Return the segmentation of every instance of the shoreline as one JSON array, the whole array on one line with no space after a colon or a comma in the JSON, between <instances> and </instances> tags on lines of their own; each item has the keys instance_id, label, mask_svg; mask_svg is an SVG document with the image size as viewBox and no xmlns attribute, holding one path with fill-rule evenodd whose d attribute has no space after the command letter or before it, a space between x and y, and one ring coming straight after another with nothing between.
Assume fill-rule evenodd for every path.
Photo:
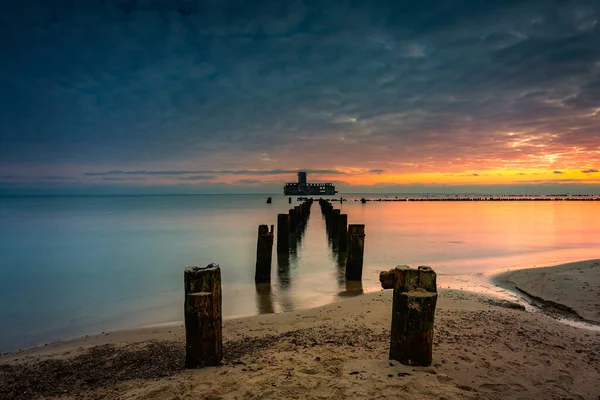
<instances>
[{"instance_id":1,"label":"shoreline","mask_svg":"<svg viewBox=\"0 0 600 400\"><path fill-rule=\"evenodd\" d=\"M527 301L532 303L544 313L554 318L563 317L595 326L600 326L600 259L587 260L540 267L518 269L500 273L491 277L491 281L501 287L519 295Z\"/></svg>"},{"instance_id":2,"label":"shoreline","mask_svg":"<svg viewBox=\"0 0 600 400\"><path fill-rule=\"evenodd\" d=\"M0 397L27 399L36 397L68 399L123 398L133 399L250 398L339 398L372 398L375 392L381 398L396 398L400 392L407 398L488 399L515 398L579 398L596 400L600 389L600 331L590 331L567 325L541 314L524 311L519 305L489 295L450 289L440 289L435 319L433 362L431 367L408 367L388 359L392 290L374 292L315 308L278 314L262 314L223 321L224 357L222 365L195 370L184 370L183 362L185 344L183 324L156 326L89 336L0 356Z\"/></svg>"},{"instance_id":3,"label":"shoreline","mask_svg":"<svg viewBox=\"0 0 600 400\"><path fill-rule=\"evenodd\" d=\"M503 267L501 272L493 271L488 275L484 275L487 283L502 289L512 296L508 297L495 291L475 292L470 290L448 286L448 289L438 287L441 291L448 290L470 293L478 293L484 296L490 297L490 301L501 304L517 304L514 299L523 301L529 306L560 322L565 319L581 322L595 326L600 326L600 322L585 319L567 306L547 300L530 293L518 287L509 280L510 276L517 275L525 271L545 270L551 268L560 267L577 266L590 263L600 263L600 259L579 260L547 266L524 266L507 270ZM14 357L32 352L48 353L53 349L60 349L64 345L76 342L92 343L99 338L112 335L115 339L113 341L150 331L154 332L160 336L164 335L163 329L170 330L177 327L183 327L184 320L175 320L144 325L110 331L106 331L52 341L29 347L2 352L0 352L0 364L7 358ZM333 301L316 307L302 308L296 310L279 313L250 314L246 315L234 315L223 317L223 321L251 318L266 315L275 315L298 312L304 312L347 301L355 296L337 298ZM357 297L366 296L382 291L376 286L365 288L364 292ZM480 283L481 288L489 289ZM85 347L93 346L89 344Z\"/></svg>"}]
</instances>

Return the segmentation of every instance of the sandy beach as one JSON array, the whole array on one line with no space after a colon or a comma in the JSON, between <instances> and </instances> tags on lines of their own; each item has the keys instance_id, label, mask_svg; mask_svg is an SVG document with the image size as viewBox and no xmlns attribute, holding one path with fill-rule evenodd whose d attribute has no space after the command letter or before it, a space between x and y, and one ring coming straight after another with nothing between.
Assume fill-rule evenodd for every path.
<instances>
[{"instance_id":1,"label":"sandy beach","mask_svg":"<svg viewBox=\"0 0 600 400\"><path fill-rule=\"evenodd\" d=\"M289 313L261 315L224 321L223 328L225 357L221 366L194 370L183 370L184 348L182 324L178 324L101 334L5 355L0 358L0 398L15 399L45 398L74 399L336 399L348 398L371 399L399 398L414 399L600 399L600 330L576 328L557 321L544 314L525 311L516 304L468 292L441 289L436 314L432 367L408 367L388 359L391 312L391 289L352 298L318 308ZM565 289L556 300L571 307L587 319L593 319L595 310L591 307L584 313L584 297L598 301L598 259L537 271L551 282L557 282L568 273L587 282L593 290L576 291ZM519 279L534 274L524 270L510 273L511 279L522 284ZM548 286L542 285L543 295L547 295Z\"/></svg>"},{"instance_id":2,"label":"sandy beach","mask_svg":"<svg viewBox=\"0 0 600 400\"><path fill-rule=\"evenodd\" d=\"M600 323L600 260L592 260L588 261L570 263L557 266L519 270L501 274L497 279L499 283L508 285L540 302L542 307L558 312L562 312L579 319L595 323Z\"/></svg>"}]
</instances>

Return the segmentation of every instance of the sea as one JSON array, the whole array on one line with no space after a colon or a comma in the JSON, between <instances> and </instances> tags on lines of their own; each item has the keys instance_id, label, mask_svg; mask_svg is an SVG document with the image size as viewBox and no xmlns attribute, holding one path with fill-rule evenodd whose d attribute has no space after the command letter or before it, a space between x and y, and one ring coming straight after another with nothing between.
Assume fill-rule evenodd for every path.
<instances>
[{"instance_id":1,"label":"sea","mask_svg":"<svg viewBox=\"0 0 600 400\"><path fill-rule=\"evenodd\" d=\"M0 352L7 352L97 333L183 321L183 270L188 266L218 263L222 271L223 313L225 318L304 309L379 290L379 272L401 264L413 266L430 265L437 273L440 287L499 293L488 277L510 269L548 265L600 257L600 203L591 201L512 202L359 202L360 197L390 198L395 195L341 195L349 201L333 203L348 216L349 224L366 224L363 283L346 282L344 278L344 259L327 235L325 221L317 202L313 204L306 228L298 237L289 257L278 257L274 249L271 284L256 286L254 280L258 224L276 224L278 213L286 213L290 207L299 204L295 197L291 206L284 195L208 195L0 197Z\"/></svg>"}]
</instances>

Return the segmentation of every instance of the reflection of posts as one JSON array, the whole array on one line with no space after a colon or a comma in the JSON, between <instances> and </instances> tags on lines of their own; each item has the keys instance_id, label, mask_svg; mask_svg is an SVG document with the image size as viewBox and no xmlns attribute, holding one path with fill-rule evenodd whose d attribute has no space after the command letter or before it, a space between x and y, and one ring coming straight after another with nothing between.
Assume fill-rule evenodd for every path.
<instances>
[{"instance_id":1,"label":"reflection of posts","mask_svg":"<svg viewBox=\"0 0 600 400\"><path fill-rule=\"evenodd\" d=\"M222 304L220 267L215 264L211 264L204 268L192 267L186 268L184 272L184 280L185 302L184 309L185 317L186 351L185 368L200 368L206 366L218 365L222 358L222 315L221 310Z\"/></svg>"},{"instance_id":2,"label":"reflection of posts","mask_svg":"<svg viewBox=\"0 0 600 400\"><path fill-rule=\"evenodd\" d=\"M347 252L348 248L347 225L347 214L341 214L337 218L338 243L338 250L343 253Z\"/></svg>"},{"instance_id":3,"label":"reflection of posts","mask_svg":"<svg viewBox=\"0 0 600 400\"><path fill-rule=\"evenodd\" d=\"M289 214L278 214L277 223L277 253L285 253L289 252L289 248L290 222Z\"/></svg>"},{"instance_id":4,"label":"reflection of posts","mask_svg":"<svg viewBox=\"0 0 600 400\"><path fill-rule=\"evenodd\" d=\"M404 364L410 365L429 366L432 361L432 351L434 316L437 299L436 274L431 268L422 265L416 270L406 266L398 266L394 269L380 273L380 282L384 289L394 288L393 299L391 334L389 358L399 361Z\"/></svg>"},{"instance_id":5,"label":"reflection of posts","mask_svg":"<svg viewBox=\"0 0 600 400\"><path fill-rule=\"evenodd\" d=\"M277 262L278 268L277 272L278 276L278 280L280 288L286 288L290 285L291 281L290 276L290 253L277 253Z\"/></svg>"},{"instance_id":6,"label":"reflection of posts","mask_svg":"<svg viewBox=\"0 0 600 400\"><path fill-rule=\"evenodd\" d=\"M255 283L256 293L257 307L259 314L263 314L274 313L274 308L272 296L270 283Z\"/></svg>"},{"instance_id":7,"label":"reflection of posts","mask_svg":"<svg viewBox=\"0 0 600 400\"><path fill-rule=\"evenodd\" d=\"M348 226L348 257L346 263L346 271L345 275L347 280L361 280L362 277L365 235L365 225L361 224L352 224Z\"/></svg>"},{"instance_id":8,"label":"reflection of posts","mask_svg":"<svg viewBox=\"0 0 600 400\"><path fill-rule=\"evenodd\" d=\"M271 276L272 250L273 242L273 224L270 231L267 225L259 225L258 232L256 265L255 278L255 282L260 283L270 282Z\"/></svg>"}]
</instances>

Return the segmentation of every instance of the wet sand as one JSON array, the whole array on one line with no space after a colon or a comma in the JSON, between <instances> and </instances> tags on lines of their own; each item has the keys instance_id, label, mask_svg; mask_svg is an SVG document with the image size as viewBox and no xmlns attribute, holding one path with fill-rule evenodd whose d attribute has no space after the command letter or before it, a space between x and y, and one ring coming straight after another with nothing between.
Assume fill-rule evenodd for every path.
<instances>
[{"instance_id":1,"label":"wet sand","mask_svg":"<svg viewBox=\"0 0 600 400\"><path fill-rule=\"evenodd\" d=\"M597 399L600 392L600 331L572 327L541 314L524 311L507 302L497 302L483 295L453 290L440 290L435 324L433 366L421 368L408 367L388 359L391 306L391 290L351 298L319 308L290 313L261 315L223 321L225 357L221 366L187 371L183 369L184 348L183 326L179 324L96 335L0 357L0 398L121 399L340 399L344 398L469 399Z\"/></svg>"},{"instance_id":2,"label":"wet sand","mask_svg":"<svg viewBox=\"0 0 600 400\"><path fill-rule=\"evenodd\" d=\"M543 307L570 315L575 318L594 323L600 324L600 260L590 260L549 267L525 269L513 271L499 275L496 279L500 284L513 286L517 290L540 302Z\"/></svg>"}]
</instances>

